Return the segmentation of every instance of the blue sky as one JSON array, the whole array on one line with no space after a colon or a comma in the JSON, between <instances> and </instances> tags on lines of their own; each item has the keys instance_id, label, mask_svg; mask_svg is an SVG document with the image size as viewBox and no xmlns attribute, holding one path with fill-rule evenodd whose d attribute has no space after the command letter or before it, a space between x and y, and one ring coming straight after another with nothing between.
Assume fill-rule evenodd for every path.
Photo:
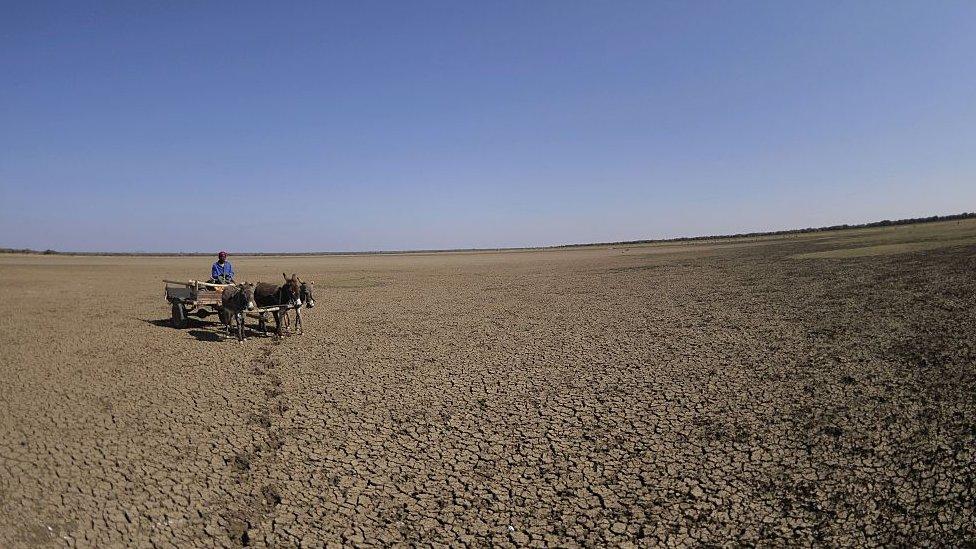
<instances>
[{"instance_id":1,"label":"blue sky","mask_svg":"<svg viewBox=\"0 0 976 549\"><path fill-rule=\"evenodd\" d=\"M102 251L324 251L515 246L654 238L828 225L976 210L976 2L369 2L333 3L5 2L0 20L0 246Z\"/></svg>"}]
</instances>

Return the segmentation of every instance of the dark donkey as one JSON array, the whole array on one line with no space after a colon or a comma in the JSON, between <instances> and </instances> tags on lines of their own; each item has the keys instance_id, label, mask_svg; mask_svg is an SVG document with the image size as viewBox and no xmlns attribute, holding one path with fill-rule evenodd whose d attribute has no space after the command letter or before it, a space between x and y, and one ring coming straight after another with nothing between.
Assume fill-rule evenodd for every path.
<instances>
[{"instance_id":1,"label":"dark donkey","mask_svg":"<svg viewBox=\"0 0 976 549\"><path fill-rule=\"evenodd\" d=\"M314 282L310 282L302 281L300 284L300 304L296 308L295 314L296 318L296 324L295 328L297 334L303 334L302 321L302 309L306 307L312 309L315 305L315 300L313 294L314 286Z\"/></svg>"},{"instance_id":2,"label":"dark donkey","mask_svg":"<svg viewBox=\"0 0 976 549\"><path fill-rule=\"evenodd\" d=\"M234 285L225 287L221 294L222 308L221 320L225 323L229 337L231 334L231 320L236 321L237 325L237 337L239 342L244 342L244 322L245 310L252 310L256 307L255 298L255 286L251 283L244 283L246 284Z\"/></svg>"},{"instance_id":3,"label":"dark donkey","mask_svg":"<svg viewBox=\"0 0 976 549\"><path fill-rule=\"evenodd\" d=\"M254 291L255 301L259 307L279 307L271 311L277 327L275 332L278 337L282 336L282 308L301 305L300 292L300 281L294 273L291 278L282 273L285 283L279 286L269 283L260 282L256 286Z\"/></svg>"}]
</instances>

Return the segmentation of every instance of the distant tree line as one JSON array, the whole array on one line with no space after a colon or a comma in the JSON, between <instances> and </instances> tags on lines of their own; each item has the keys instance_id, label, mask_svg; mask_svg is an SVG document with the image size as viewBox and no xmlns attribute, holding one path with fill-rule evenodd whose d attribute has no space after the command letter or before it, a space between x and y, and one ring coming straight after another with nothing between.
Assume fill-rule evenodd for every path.
<instances>
[{"instance_id":1,"label":"distant tree line","mask_svg":"<svg viewBox=\"0 0 976 549\"><path fill-rule=\"evenodd\" d=\"M860 229L948 221L976 218L976 212L967 212L958 214L894 220L885 220L860 224L845 224L822 227L760 232L741 233L718 235L639 240L566 245L552 246L552 248L561 248L591 246L624 245L669 242L694 241L718 239L730 239L769 236L785 235L856 229Z\"/></svg>"},{"instance_id":2,"label":"distant tree line","mask_svg":"<svg viewBox=\"0 0 976 549\"><path fill-rule=\"evenodd\" d=\"M48 249L41 251L25 248L18 249L12 248L0 248L0 253L21 254L38 254L43 255L60 254L62 253L51 249Z\"/></svg>"},{"instance_id":3,"label":"distant tree line","mask_svg":"<svg viewBox=\"0 0 976 549\"><path fill-rule=\"evenodd\" d=\"M951 215L901 219L897 220L886 220L854 225L846 224L821 227L761 232L739 233L734 234L623 241L549 246L544 248L560 248L638 244L727 239L798 234L819 232L894 226L976 218L976 211ZM120 252L61 252L51 249L41 251L24 248L0 248L0 253L17 254L96 256L130 256L165 257L179 256L192 257L208 257L215 254L208 252L146 253ZM234 255L259 256L303 256L385 254L481 251L500 251L532 248L483 248L478 249L413 250L358 252L314 252L292 253L258 253L240 252Z\"/></svg>"}]
</instances>

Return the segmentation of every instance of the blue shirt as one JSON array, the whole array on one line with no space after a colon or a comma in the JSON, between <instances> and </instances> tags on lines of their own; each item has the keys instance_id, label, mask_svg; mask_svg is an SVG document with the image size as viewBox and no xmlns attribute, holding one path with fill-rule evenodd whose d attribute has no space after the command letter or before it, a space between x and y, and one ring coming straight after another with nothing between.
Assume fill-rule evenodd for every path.
<instances>
[{"instance_id":1,"label":"blue shirt","mask_svg":"<svg viewBox=\"0 0 976 549\"><path fill-rule=\"evenodd\" d=\"M222 264L215 262L212 267L212 273L211 278L215 280L219 280L221 276L225 277L230 280L232 280L234 275L233 269L231 264L228 260Z\"/></svg>"}]
</instances>

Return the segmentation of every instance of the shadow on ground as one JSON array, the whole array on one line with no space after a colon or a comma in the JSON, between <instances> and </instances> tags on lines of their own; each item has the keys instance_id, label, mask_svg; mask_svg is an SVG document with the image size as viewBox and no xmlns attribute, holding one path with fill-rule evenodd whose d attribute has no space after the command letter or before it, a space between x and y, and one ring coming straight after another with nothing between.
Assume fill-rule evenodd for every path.
<instances>
[{"instance_id":1,"label":"shadow on ground","mask_svg":"<svg viewBox=\"0 0 976 549\"><path fill-rule=\"evenodd\" d=\"M197 329L189 329L188 333L200 341L205 341L212 342L223 341L225 337L224 333Z\"/></svg>"},{"instance_id":2,"label":"shadow on ground","mask_svg":"<svg viewBox=\"0 0 976 549\"><path fill-rule=\"evenodd\" d=\"M176 330L185 331L199 341L216 342L225 340L225 329L223 325L219 323L204 321L192 317L188 318L186 326L179 328L174 326L171 318L167 317L162 319L139 319L142 321L158 327L168 328Z\"/></svg>"}]
</instances>

